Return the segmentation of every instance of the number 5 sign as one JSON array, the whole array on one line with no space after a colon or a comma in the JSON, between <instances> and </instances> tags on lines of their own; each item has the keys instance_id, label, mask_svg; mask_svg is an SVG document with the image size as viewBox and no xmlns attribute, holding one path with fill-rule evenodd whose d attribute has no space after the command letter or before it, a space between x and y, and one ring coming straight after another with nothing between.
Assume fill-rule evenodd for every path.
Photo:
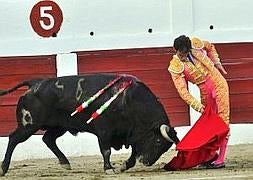
<instances>
[{"instance_id":1,"label":"number 5 sign","mask_svg":"<svg viewBox=\"0 0 253 180\"><path fill-rule=\"evenodd\" d=\"M58 32L60 29L63 19L63 17L62 12L59 6L54 2L50 0L45 0L38 2L32 9L30 15L30 22L33 29L37 34L43 37L56 37Z\"/></svg>"}]
</instances>

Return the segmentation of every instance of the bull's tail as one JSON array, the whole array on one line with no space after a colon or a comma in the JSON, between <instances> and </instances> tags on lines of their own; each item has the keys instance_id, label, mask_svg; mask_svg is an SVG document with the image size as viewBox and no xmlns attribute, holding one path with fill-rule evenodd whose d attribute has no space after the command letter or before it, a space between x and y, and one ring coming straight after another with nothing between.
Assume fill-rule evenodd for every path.
<instances>
[{"instance_id":1,"label":"bull's tail","mask_svg":"<svg viewBox=\"0 0 253 180\"><path fill-rule=\"evenodd\" d=\"M20 88L24 86L28 86L29 88L33 86L33 85L39 81L41 80L31 80L29 81L24 81L18 84L12 88L10 89L4 90L0 90L0 96L2 96L13 92L14 91L15 91Z\"/></svg>"}]
</instances>

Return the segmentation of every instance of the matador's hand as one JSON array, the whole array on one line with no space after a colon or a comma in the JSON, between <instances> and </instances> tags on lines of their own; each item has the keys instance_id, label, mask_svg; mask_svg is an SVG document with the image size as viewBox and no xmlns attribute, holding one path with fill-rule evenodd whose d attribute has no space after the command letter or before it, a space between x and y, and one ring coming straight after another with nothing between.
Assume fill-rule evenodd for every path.
<instances>
[{"instance_id":1,"label":"matador's hand","mask_svg":"<svg viewBox=\"0 0 253 180\"><path fill-rule=\"evenodd\" d=\"M216 68L219 70L225 75L227 74L227 72L224 68L221 63L217 63L216 65L215 63Z\"/></svg>"}]
</instances>

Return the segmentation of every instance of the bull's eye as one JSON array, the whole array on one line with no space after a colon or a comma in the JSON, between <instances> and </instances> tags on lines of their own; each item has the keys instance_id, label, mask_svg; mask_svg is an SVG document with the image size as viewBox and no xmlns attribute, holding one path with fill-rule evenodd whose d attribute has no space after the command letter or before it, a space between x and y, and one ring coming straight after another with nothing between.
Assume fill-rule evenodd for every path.
<instances>
[{"instance_id":1,"label":"bull's eye","mask_svg":"<svg viewBox=\"0 0 253 180\"><path fill-rule=\"evenodd\" d=\"M156 141L157 144L160 144L161 142L160 138L159 140L158 138Z\"/></svg>"}]
</instances>

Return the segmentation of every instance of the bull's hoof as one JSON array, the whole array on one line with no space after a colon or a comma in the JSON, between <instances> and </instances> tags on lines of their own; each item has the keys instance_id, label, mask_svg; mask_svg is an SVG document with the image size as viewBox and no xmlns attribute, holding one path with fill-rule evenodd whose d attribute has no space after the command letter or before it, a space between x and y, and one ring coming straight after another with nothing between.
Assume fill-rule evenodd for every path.
<instances>
[{"instance_id":1,"label":"bull's hoof","mask_svg":"<svg viewBox=\"0 0 253 180\"><path fill-rule=\"evenodd\" d=\"M71 170L71 168L70 164L60 164L62 168L66 169L67 170Z\"/></svg>"},{"instance_id":2,"label":"bull's hoof","mask_svg":"<svg viewBox=\"0 0 253 180\"><path fill-rule=\"evenodd\" d=\"M5 174L2 169L1 167L0 169L0 176L4 176Z\"/></svg>"},{"instance_id":3,"label":"bull's hoof","mask_svg":"<svg viewBox=\"0 0 253 180\"><path fill-rule=\"evenodd\" d=\"M107 169L106 171L105 169L105 174L110 175L116 174L115 173L114 169Z\"/></svg>"},{"instance_id":4,"label":"bull's hoof","mask_svg":"<svg viewBox=\"0 0 253 180\"><path fill-rule=\"evenodd\" d=\"M127 167L126 162L124 162L121 167L120 170L122 172L126 171L127 169Z\"/></svg>"}]
</instances>

